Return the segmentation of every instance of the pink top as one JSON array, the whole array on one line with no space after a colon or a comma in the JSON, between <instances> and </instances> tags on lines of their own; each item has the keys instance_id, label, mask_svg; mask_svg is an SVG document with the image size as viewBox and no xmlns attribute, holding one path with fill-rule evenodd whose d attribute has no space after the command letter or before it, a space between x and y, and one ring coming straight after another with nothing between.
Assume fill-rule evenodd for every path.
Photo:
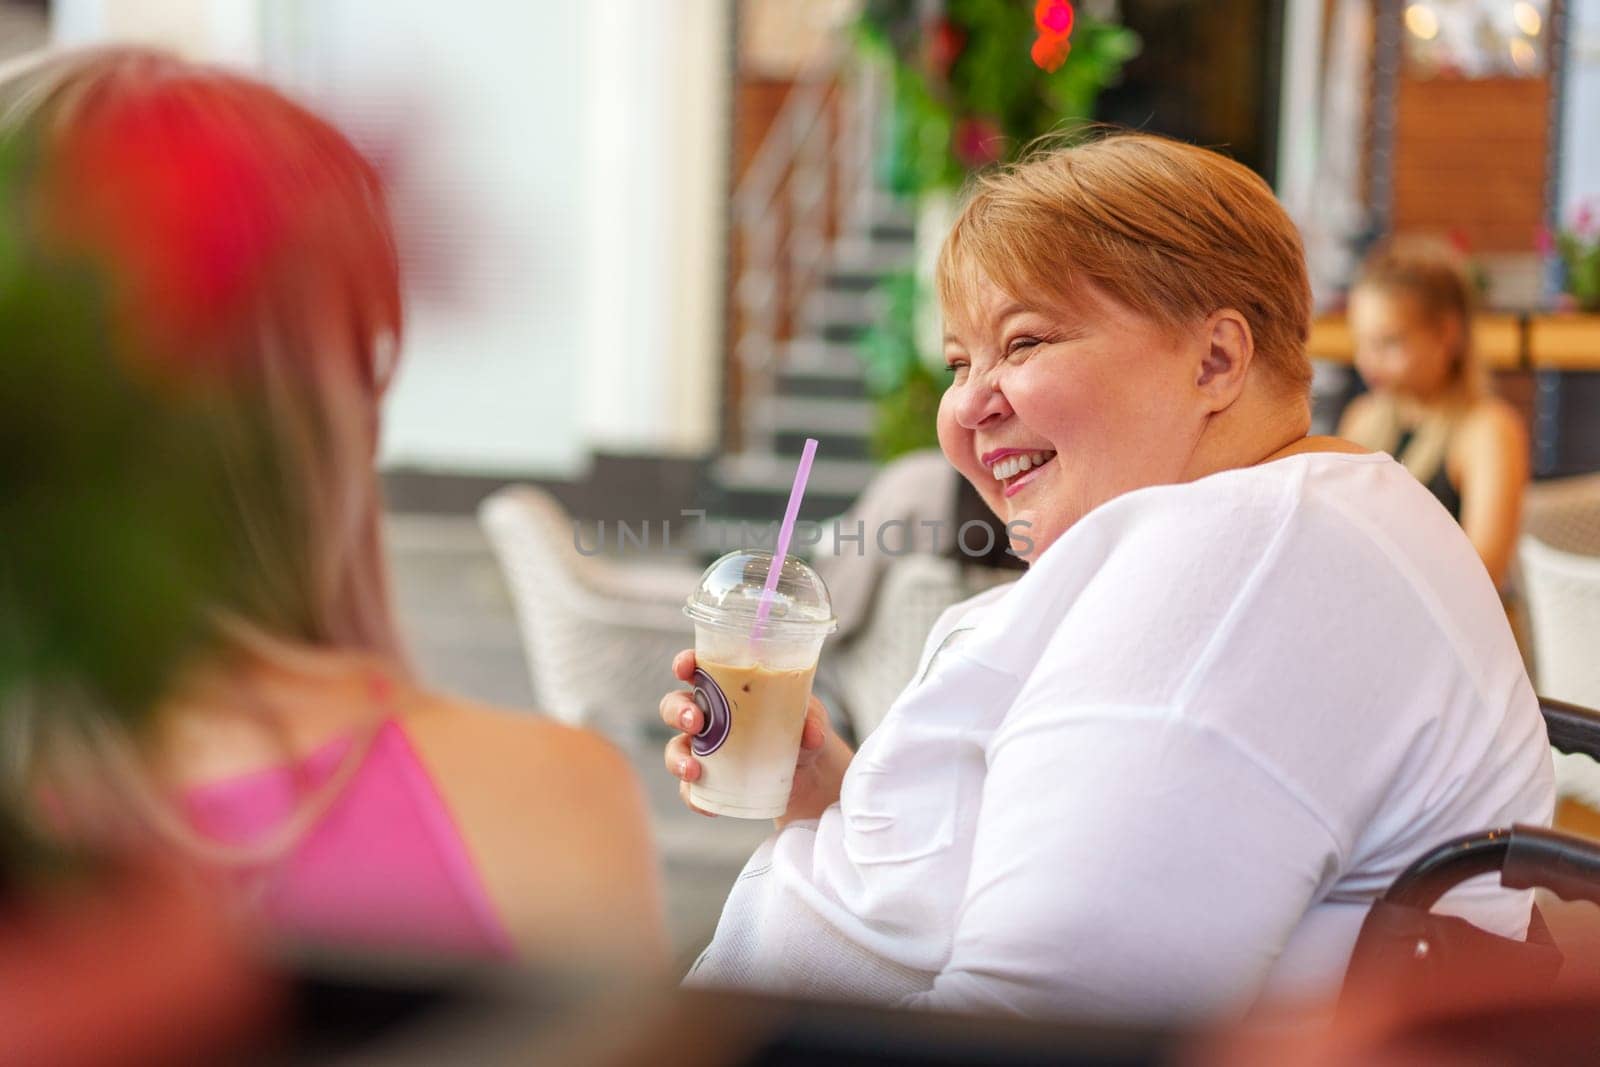
<instances>
[{"instance_id":1,"label":"pink top","mask_svg":"<svg viewBox=\"0 0 1600 1067\"><path fill-rule=\"evenodd\" d=\"M400 725L392 717L382 724L363 759L321 815L287 852L267 865L240 868L235 875L243 891L258 893L262 916L272 928L300 939L365 947L504 958L514 955L514 946L488 895L443 799ZM322 747L295 766L272 768L193 788L182 799L195 828L209 838L233 846L267 841L341 766L353 742L346 737Z\"/></svg>"}]
</instances>

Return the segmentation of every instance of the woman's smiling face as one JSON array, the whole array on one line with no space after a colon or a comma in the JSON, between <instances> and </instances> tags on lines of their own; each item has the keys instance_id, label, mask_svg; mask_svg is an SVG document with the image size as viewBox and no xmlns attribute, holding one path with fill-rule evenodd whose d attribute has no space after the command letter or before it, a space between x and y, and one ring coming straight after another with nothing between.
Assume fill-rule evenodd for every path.
<instances>
[{"instance_id":1,"label":"woman's smiling face","mask_svg":"<svg viewBox=\"0 0 1600 1067\"><path fill-rule=\"evenodd\" d=\"M1081 288L1071 310L1047 309L1020 301L981 277L964 307L946 309L945 360L953 375L938 410L939 443L950 462L976 487L997 516L1033 543L1018 550L1032 560L1091 509L1133 489L1180 481L1210 412L1195 385L1205 351L1204 332L1177 331L1145 318L1096 291Z\"/></svg>"}]
</instances>

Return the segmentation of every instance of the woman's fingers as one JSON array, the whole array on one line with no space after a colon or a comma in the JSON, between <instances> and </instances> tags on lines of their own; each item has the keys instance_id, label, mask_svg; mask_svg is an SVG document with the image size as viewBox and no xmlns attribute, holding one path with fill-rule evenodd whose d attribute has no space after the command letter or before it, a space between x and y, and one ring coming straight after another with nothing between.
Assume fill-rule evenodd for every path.
<instances>
[{"instance_id":1,"label":"woman's fingers","mask_svg":"<svg viewBox=\"0 0 1600 1067\"><path fill-rule=\"evenodd\" d=\"M806 750L813 750L822 748L825 741L825 732L822 726L815 720L808 716L804 724L801 737L801 749Z\"/></svg>"},{"instance_id":2,"label":"woman's fingers","mask_svg":"<svg viewBox=\"0 0 1600 1067\"><path fill-rule=\"evenodd\" d=\"M680 734L667 743L664 754L666 768L668 772L685 783L693 782L699 778L701 770L700 763L689 753L689 736Z\"/></svg>"},{"instance_id":3,"label":"woman's fingers","mask_svg":"<svg viewBox=\"0 0 1600 1067\"><path fill-rule=\"evenodd\" d=\"M798 768L805 768L816 762L825 747L829 730L827 710L814 696L807 708L807 714L802 730L799 750L796 763Z\"/></svg>"},{"instance_id":4,"label":"woman's fingers","mask_svg":"<svg viewBox=\"0 0 1600 1067\"><path fill-rule=\"evenodd\" d=\"M812 695L808 703L801 738L801 750L811 750L820 749L825 743L828 730L829 719L827 711L819 699Z\"/></svg>"},{"instance_id":5,"label":"woman's fingers","mask_svg":"<svg viewBox=\"0 0 1600 1067\"><path fill-rule=\"evenodd\" d=\"M659 711L663 722L671 728L695 734L702 728L701 714L689 691L677 690L664 695L660 702ZM684 650L673 657L672 666L674 675L682 681L691 681L695 667L694 650Z\"/></svg>"},{"instance_id":6,"label":"woman's fingers","mask_svg":"<svg viewBox=\"0 0 1600 1067\"><path fill-rule=\"evenodd\" d=\"M679 690L667 693L660 702L659 709L662 721L671 728L691 734L698 733L702 726L701 713L689 691Z\"/></svg>"},{"instance_id":7,"label":"woman's fingers","mask_svg":"<svg viewBox=\"0 0 1600 1067\"><path fill-rule=\"evenodd\" d=\"M675 730L683 731L669 741L665 747L664 758L667 771L679 780L679 793L681 801L692 810L707 817L715 817L714 813L705 811L692 803L689 792L690 783L697 781L701 774L701 766L690 752L690 737L702 730L703 714L689 691L678 690L666 694L660 702L659 709L663 722ZM693 649L679 652L672 661L673 674L682 682L692 681L696 665Z\"/></svg>"}]
</instances>

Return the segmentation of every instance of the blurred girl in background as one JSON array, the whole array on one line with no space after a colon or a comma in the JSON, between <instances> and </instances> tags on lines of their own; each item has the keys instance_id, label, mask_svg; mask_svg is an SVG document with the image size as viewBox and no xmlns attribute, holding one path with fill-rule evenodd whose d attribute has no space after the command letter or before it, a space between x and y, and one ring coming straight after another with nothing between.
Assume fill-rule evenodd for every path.
<instances>
[{"instance_id":1,"label":"blurred girl in background","mask_svg":"<svg viewBox=\"0 0 1600 1067\"><path fill-rule=\"evenodd\" d=\"M1390 453L1425 485L1462 526L1498 587L1505 590L1519 532L1522 497L1530 473L1527 433L1515 409L1492 394L1472 348L1473 289L1459 260L1446 245L1412 239L1384 245L1365 260L1351 294L1348 313L1356 350L1356 367L1370 391L1350 402L1337 435L1369 448Z\"/></svg>"},{"instance_id":2,"label":"blurred girl in background","mask_svg":"<svg viewBox=\"0 0 1600 1067\"><path fill-rule=\"evenodd\" d=\"M9 756L64 825L99 842L160 841L197 860L272 929L294 938L394 949L654 966L665 956L656 865L640 789L622 756L597 737L532 715L510 713L431 691L409 670L387 591L375 457L381 400L393 374L402 314L396 250L379 176L334 128L272 90L245 79L143 51L113 50L56 59L0 85L0 141L16 149L6 202L38 250L32 263L79 264L100 283L105 315L85 384L132 405L153 388L167 407L137 411L137 418L191 418L206 434L210 488L187 500L214 529L222 579L176 681L151 702L149 730L124 729L128 707L71 716L50 699L32 700ZM41 457L97 448L96 420L73 418L77 393L32 398L64 417L28 422L30 438L5 445ZM112 528L118 519L83 502L82 522Z\"/></svg>"}]
</instances>

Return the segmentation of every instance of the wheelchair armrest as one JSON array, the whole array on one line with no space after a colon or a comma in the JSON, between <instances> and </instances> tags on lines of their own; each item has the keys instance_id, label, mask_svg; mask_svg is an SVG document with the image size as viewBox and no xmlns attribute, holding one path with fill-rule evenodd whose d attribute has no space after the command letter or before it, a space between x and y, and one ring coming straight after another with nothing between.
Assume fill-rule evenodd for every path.
<instances>
[{"instance_id":1,"label":"wheelchair armrest","mask_svg":"<svg viewBox=\"0 0 1600 1067\"><path fill-rule=\"evenodd\" d=\"M1504 886L1520 889L1546 888L1564 900L1600 903L1600 843L1544 828L1518 825L1512 829L1501 869L1501 881Z\"/></svg>"},{"instance_id":2,"label":"wheelchair armrest","mask_svg":"<svg viewBox=\"0 0 1600 1067\"><path fill-rule=\"evenodd\" d=\"M1574 704L1541 696L1538 701L1546 723L1551 745L1563 753L1585 755L1600 761L1600 712Z\"/></svg>"}]
</instances>

